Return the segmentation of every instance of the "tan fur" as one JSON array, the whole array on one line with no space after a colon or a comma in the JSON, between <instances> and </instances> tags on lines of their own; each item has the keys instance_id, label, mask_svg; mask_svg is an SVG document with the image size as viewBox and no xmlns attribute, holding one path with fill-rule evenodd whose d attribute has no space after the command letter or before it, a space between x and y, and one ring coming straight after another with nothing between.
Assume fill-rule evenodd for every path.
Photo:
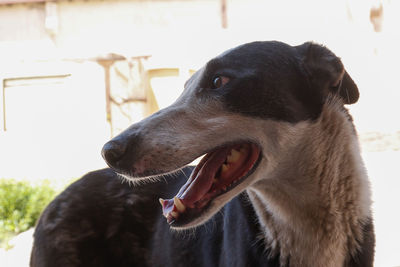
<instances>
[{"instance_id":1,"label":"tan fur","mask_svg":"<svg viewBox=\"0 0 400 267\"><path fill-rule=\"evenodd\" d=\"M334 100L326 104L318 121L295 126L288 134L281 136L282 150L278 165L269 177L260 180L248 189L249 195L262 223L268 231L266 235L267 241L271 242L274 248L281 252L281 264L285 264L290 256L290 266L343 266L346 255L355 253L359 248L359 244L362 240L362 222L371 216L370 205L370 192L365 170L359 154L357 139L354 132L353 126L340 104Z\"/></svg>"}]
</instances>

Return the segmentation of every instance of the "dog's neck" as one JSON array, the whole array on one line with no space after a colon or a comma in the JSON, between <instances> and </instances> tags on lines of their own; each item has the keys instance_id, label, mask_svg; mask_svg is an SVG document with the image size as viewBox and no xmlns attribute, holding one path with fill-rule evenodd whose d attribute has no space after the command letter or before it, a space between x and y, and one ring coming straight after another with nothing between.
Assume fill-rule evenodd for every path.
<instances>
[{"instance_id":1,"label":"dog's neck","mask_svg":"<svg viewBox=\"0 0 400 267\"><path fill-rule=\"evenodd\" d=\"M284 136L280 136L279 156L271 160L272 167L266 176L261 179L248 189L249 197L255 208L261 224L264 228L265 239L274 252L279 252L282 265L299 266L342 266L347 259L359 249L359 244L362 240L362 223L370 217L370 192L365 170L360 156L357 138L351 119L346 110L337 101L330 101L324 107L319 119L313 122L307 122L296 125Z\"/></svg>"}]
</instances>

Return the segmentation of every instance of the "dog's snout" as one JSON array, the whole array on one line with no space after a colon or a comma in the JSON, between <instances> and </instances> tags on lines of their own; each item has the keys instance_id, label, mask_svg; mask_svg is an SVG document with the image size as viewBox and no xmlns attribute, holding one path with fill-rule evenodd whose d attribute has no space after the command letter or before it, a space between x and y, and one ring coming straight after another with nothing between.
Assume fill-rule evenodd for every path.
<instances>
[{"instance_id":1,"label":"dog's snout","mask_svg":"<svg viewBox=\"0 0 400 267\"><path fill-rule=\"evenodd\" d=\"M115 141L113 140L108 142L103 146L102 151L102 155L105 161L111 166L116 166L119 160L120 161L124 155L126 151L126 144L123 142Z\"/></svg>"}]
</instances>

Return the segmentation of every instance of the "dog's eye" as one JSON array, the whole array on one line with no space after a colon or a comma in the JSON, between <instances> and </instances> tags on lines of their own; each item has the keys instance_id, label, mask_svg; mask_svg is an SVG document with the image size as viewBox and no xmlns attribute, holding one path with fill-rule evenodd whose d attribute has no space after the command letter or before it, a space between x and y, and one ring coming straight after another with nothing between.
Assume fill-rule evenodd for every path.
<instances>
[{"instance_id":1,"label":"dog's eye","mask_svg":"<svg viewBox=\"0 0 400 267\"><path fill-rule=\"evenodd\" d=\"M216 89L221 87L227 83L229 82L229 78L225 76L218 76L214 77L212 84L212 89Z\"/></svg>"}]
</instances>

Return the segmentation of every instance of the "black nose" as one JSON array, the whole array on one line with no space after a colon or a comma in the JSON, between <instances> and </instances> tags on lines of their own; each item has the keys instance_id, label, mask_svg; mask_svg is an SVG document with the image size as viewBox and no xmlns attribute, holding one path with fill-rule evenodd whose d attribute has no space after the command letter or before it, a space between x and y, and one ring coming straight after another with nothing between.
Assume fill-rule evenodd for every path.
<instances>
[{"instance_id":1,"label":"black nose","mask_svg":"<svg viewBox=\"0 0 400 267\"><path fill-rule=\"evenodd\" d=\"M118 163L123 157L126 151L127 146L125 142L121 142L112 140L108 142L103 146L102 151L102 156L110 167L118 167Z\"/></svg>"}]
</instances>

